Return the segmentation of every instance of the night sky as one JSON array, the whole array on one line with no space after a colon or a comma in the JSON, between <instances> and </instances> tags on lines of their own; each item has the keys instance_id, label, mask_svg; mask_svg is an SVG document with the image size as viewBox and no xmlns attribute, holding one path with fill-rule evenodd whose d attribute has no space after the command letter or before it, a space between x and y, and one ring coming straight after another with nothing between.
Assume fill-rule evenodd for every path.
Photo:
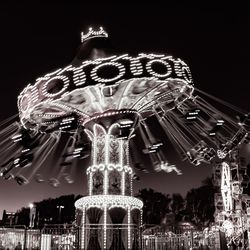
<instances>
[{"instance_id":1,"label":"night sky","mask_svg":"<svg viewBox=\"0 0 250 250\"><path fill-rule=\"evenodd\" d=\"M52 3L44 1L21 2L1 1L0 6L0 56L1 61L0 74L0 121L17 113L16 101L19 93L28 83L34 83L36 78L57 68L68 65L73 58L80 43L80 31L87 31L89 26L97 27L102 26L107 30L118 53L124 52L139 53L144 52L165 53L182 58L190 67L194 80L195 86L232 104L250 112L250 81L249 77L250 67L250 15L242 9L196 8L190 8L186 6L172 6L166 7L162 4L155 1L137 1L137 3L129 3L121 0L119 4L111 1L78 1L56 1ZM3 209L10 211L15 211L33 201L39 201L45 198L56 197L65 194L86 194L84 171L89 164L84 160L81 174L73 185L63 185L58 188L53 188L46 184L33 183L21 187L13 181L0 180L0 218ZM178 176L174 173L145 175L140 182L135 183L135 192L141 187L150 187L165 193L178 192L185 195L187 191L193 187L198 187L203 179L211 174L212 166L204 165L195 167L185 163L179 163L178 167L183 171L183 176ZM168 156L173 159L175 155Z\"/></svg>"}]
</instances>

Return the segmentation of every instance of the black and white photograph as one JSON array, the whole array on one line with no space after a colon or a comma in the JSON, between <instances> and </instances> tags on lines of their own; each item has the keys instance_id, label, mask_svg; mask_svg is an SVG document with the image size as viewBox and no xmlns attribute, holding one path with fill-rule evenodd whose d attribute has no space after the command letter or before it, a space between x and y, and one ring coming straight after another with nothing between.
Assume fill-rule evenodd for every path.
<instances>
[{"instance_id":1,"label":"black and white photograph","mask_svg":"<svg viewBox=\"0 0 250 250\"><path fill-rule=\"evenodd\" d=\"M0 56L1 61L0 74L0 250L211 250L234 250L250 249L250 69L250 15L246 8L205 7L152 1L40 1L4 1L0 2Z\"/></svg>"}]
</instances>

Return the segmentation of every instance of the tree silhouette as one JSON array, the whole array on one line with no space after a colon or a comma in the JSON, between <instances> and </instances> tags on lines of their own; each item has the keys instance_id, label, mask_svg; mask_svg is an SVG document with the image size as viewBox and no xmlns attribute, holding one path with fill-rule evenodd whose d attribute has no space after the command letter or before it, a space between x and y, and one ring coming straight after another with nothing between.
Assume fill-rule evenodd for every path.
<instances>
[{"instance_id":1,"label":"tree silhouette","mask_svg":"<svg viewBox=\"0 0 250 250\"><path fill-rule=\"evenodd\" d=\"M21 208L19 211L17 211L16 215L17 213L17 225L23 225L27 227L29 226L29 217L30 209L26 207Z\"/></svg>"},{"instance_id":2,"label":"tree silhouette","mask_svg":"<svg viewBox=\"0 0 250 250\"><path fill-rule=\"evenodd\" d=\"M139 190L139 192L137 196L139 198L143 201L144 206L143 207L143 223L146 224L160 224L165 215L165 214L169 212L169 206L170 200L169 195L165 195L159 192L157 192L150 188L151 189L143 189Z\"/></svg>"},{"instance_id":3,"label":"tree silhouette","mask_svg":"<svg viewBox=\"0 0 250 250\"><path fill-rule=\"evenodd\" d=\"M213 215L215 210L214 205L214 196L216 192L218 192L217 188L213 185L212 177L209 177L202 181L202 185L200 187L191 189L184 199L180 194L174 193L170 198L170 195L165 195L152 189L141 189L136 197L141 198L144 204L143 209L143 224L159 224L163 222L163 224L176 227L179 222L183 221L192 222L195 226L205 227L209 225L209 223L214 221Z\"/></svg>"},{"instance_id":4,"label":"tree silhouette","mask_svg":"<svg viewBox=\"0 0 250 250\"><path fill-rule=\"evenodd\" d=\"M171 202L170 205L171 212L174 214L174 223L176 224L181 221L182 221L185 213L185 201L183 197L179 194L178 193L174 193L172 196Z\"/></svg>"},{"instance_id":5,"label":"tree silhouette","mask_svg":"<svg viewBox=\"0 0 250 250\"><path fill-rule=\"evenodd\" d=\"M186 195L185 199L179 194L175 193L171 196L168 194L163 194L152 189L141 189L136 196L142 200L144 204L143 209L143 224L150 225L177 226L178 222L183 221L191 222L197 226L204 227L209 225L209 223L214 221L213 215L214 213L214 195L217 191L213 184L211 177L205 179L200 187L191 189ZM66 195L53 199L49 198L39 202L35 202L36 212L35 227L41 228L46 224L61 224L65 223L72 224L77 217L81 218L81 213L75 211L74 203L82 196L70 195ZM18 217L17 224L29 226L29 216L30 208L22 208L17 213ZM60 216L58 206L63 206Z\"/></svg>"},{"instance_id":6,"label":"tree silhouette","mask_svg":"<svg viewBox=\"0 0 250 250\"><path fill-rule=\"evenodd\" d=\"M214 219L213 215L215 210L214 203L214 196L217 191L217 189L213 184L212 178L208 177L202 182L202 186L198 187L199 188L192 189L187 193L186 200L186 217L187 215L189 221L193 222L196 225L201 227L205 227L209 225L209 223L214 221Z\"/></svg>"},{"instance_id":7,"label":"tree silhouette","mask_svg":"<svg viewBox=\"0 0 250 250\"><path fill-rule=\"evenodd\" d=\"M75 218L75 208L74 204L76 200L77 200L81 197L80 195L76 196L72 194L73 195L66 195L53 199L51 198L43 200L39 202L34 202L35 207L36 205L36 210L35 227L37 227L41 228L46 224L61 224L66 223L71 224L74 222ZM22 208L17 212L18 218L18 224L28 226L29 224L29 217L30 209L28 208ZM61 213L59 217L59 211L58 206L62 206L65 208L61 209Z\"/></svg>"}]
</instances>

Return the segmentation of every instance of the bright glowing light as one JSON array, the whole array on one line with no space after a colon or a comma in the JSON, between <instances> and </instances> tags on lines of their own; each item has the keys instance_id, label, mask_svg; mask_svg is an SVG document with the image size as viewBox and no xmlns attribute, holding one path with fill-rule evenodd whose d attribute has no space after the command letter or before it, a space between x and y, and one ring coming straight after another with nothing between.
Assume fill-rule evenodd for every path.
<instances>
[{"instance_id":1,"label":"bright glowing light","mask_svg":"<svg viewBox=\"0 0 250 250\"><path fill-rule=\"evenodd\" d=\"M89 39L96 37L108 37L108 33L102 28L104 27L99 27L99 30L93 30L93 29L91 26L88 31L88 33L84 34L84 32L81 32L81 42L83 42Z\"/></svg>"},{"instance_id":2,"label":"bright glowing light","mask_svg":"<svg viewBox=\"0 0 250 250\"><path fill-rule=\"evenodd\" d=\"M121 63L113 62L106 62L108 63L104 63L97 66L92 70L91 75L92 79L96 81L97 82L103 83L107 83L116 81L121 78L122 78L125 73L125 68ZM106 66L115 67L117 70L118 68L118 74L112 78L105 78L98 76L98 71L103 67L108 67Z\"/></svg>"},{"instance_id":3,"label":"bright glowing light","mask_svg":"<svg viewBox=\"0 0 250 250\"><path fill-rule=\"evenodd\" d=\"M224 210L227 211L231 211L232 209L233 204L232 203L232 198L231 181L231 173L230 166L225 162L223 162L222 165L221 188L221 192L224 206Z\"/></svg>"},{"instance_id":4,"label":"bright glowing light","mask_svg":"<svg viewBox=\"0 0 250 250\"><path fill-rule=\"evenodd\" d=\"M227 150L217 150L217 154L218 158L223 159L227 156L228 152Z\"/></svg>"},{"instance_id":5,"label":"bright glowing light","mask_svg":"<svg viewBox=\"0 0 250 250\"><path fill-rule=\"evenodd\" d=\"M123 170L122 175L122 182L121 180L122 184L122 195L125 195L125 173Z\"/></svg>"},{"instance_id":6,"label":"bright glowing light","mask_svg":"<svg viewBox=\"0 0 250 250\"><path fill-rule=\"evenodd\" d=\"M233 236L232 235L234 232L234 226L232 222L228 220L225 220L222 225L222 227L224 230L227 237Z\"/></svg>"},{"instance_id":7,"label":"bright glowing light","mask_svg":"<svg viewBox=\"0 0 250 250\"><path fill-rule=\"evenodd\" d=\"M107 235L107 204L104 204L103 210L104 208L104 249L106 249Z\"/></svg>"},{"instance_id":8,"label":"bright glowing light","mask_svg":"<svg viewBox=\"0 0 250 250\"><path fill-rule=\"evenodd\" d=\"M93 175L91 171L89 174L89 194L91 197L93 190Z\"/></svg>"},{"instance_id":9,"label":"bright glowing light","mask_svg":"<svg viewBox=\"0 0 250 250\"><path fill-rule=\"evenodd\" d=\"M69 78L65 76L55 76L51 78L47 81L45 83L42 88L42 91L43 95L50 98L50 97L54 97L59 95L61 94L68 88L69 84ZM63 85L61 89L55 93L50 93L48 92L48 88L49 84L53 81L57 81L55 80L61 80L63 83Z\"/></svg>"},{"instance_id":10,"label":"bright glowing light","mask_svg":"<svg viewBox=\"0 0 250 250\"><path fill-rule=\"evenodd\" d=\"M169 63L160 59L155 59L150 61L146 64L146 68L149 74L155 77L160 78L164 78L170 76L172 72L172 69ZM153 64L156 63L160 64L165 67L165 69L166 73L158 73L154 71L156 70L153 70L152 65Z\"/></svg>"},{"instance_id":11,"label":"bright glowing light","mask_svg":"<svg viewBox=\"0 0 250 250\"><path fill-rule=\"evenodd\" d=\"M84 248L85 248L85 215L86 217L85 212L85 208L82 208L83 213L82 218L82 224L81 237L82 235L81 240L81 247Z\"/></svg>"},{"instance_id":12,"label":"bright glowing light","mask_svg":"<svg viewBox=\"0 0 250 250\"><path fill-rule=\"evenodd\" d=\"M59 106L64 109L72 111L71 107L59 102L63 97L71 95L75 90L84 88L84 93L89 86L86 86L86 79L90 79L90 82L94 81L98 84L91 87L94 91L96 96L95 104L100 103L99 108L110 103L107 102L102 94L101 95L103 87L97 85L100 83L116 84L118 88L122 88L125 80L139 79L143 80L144 78L150 80L149 74L152 75L154 80L167 80L175 79L182 80L186 85L192 82L190 72L185 63L179 59L175 59L170 56L148 54L140 54L136 57L132 57L125 54L121 56L113 56L109 58L101 58L91 61L83 61L81 66L77 67L70 65L62 69L57 70L42 77L38 78L34 85L29 84L20 94L18 98L18 105L21 120L25 126L24 119L34 119L35 115L32 115L37 108L42 106L51 104ZM108 69L115 73L111 78L105 77L101 73L102 69ZM155 70L153 65L157 63L166 68L166 72L162 73ZM118 104L120 109L127 102L124 98ZM128 87L133 85L131 80L124 92L124 97L130 88ZM73 83L70 90L72 92L69 92L69 82ZM143 67L147 67L147 72L143 72ZM84 112L74 111L84 116ZM38 120L32 122L38 122Z\"/></svg>"},{"instance_id":13,"label":"bright glowing light","mask_svg":"<svg viewBox=\"0 0 250 250\"><path fill-rule=\"evenodd\" d=\"M128 215L128 249L131 249L131 225L130 227L131 221L131 211L129 206L127 211Z\"/></svg>"},{"instance_id":14,"label":"bright glowing light","mask_svg":"<svg viewBox=\"0 0 250 250\"><path fill-rule=\"evenodd\" d=\"M143 205L142 201L138 199L131 196L113 195L95 195L91 196L87 196L80 199L75 202L75 204L76 208L80 208L85 207L86 209L91 207L95 207L104 208L105 204L108 208L109 206L116 207L123 207L124 209L128 206L130 206L131 210L136 209L140 209L144 206Z\"/></svg>"}]
</instances>

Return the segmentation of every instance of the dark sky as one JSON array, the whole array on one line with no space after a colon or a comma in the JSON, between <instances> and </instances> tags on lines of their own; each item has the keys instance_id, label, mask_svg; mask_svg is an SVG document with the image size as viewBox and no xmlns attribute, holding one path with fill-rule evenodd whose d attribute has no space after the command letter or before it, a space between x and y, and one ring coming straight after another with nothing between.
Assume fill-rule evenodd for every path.
<instances>
[{"instance_id":1,"label":"dark sky","mask_svg":"<svg viewBox=\"0 0 250 250\"><path fill-rule=\"evenodd\" d=\"M1 61L0 74L0 121L17 112L16 101L18 93L29 83L34 83L36 78L57 68L65 66L71 62L80 43L80 32L87 30L89 26L104 26L108 32L118 51L137 53L144 52L165 53L182 58L190 67L193 75L195 86L209 93L227 101L243 109L250 110L250 82L249 78L250 66L250 15L242 9L198 8L192 8L185 6L167 6L155 1L139 1L135 3L124 1L117 3L110 1L31 1L0 1L0 56ZM87 163L83 167L82 177L73 185L63 185L59 188L53 188L46 184L31 184L21 187L15 183L0 180L0 216L2 210L14 211L32 201L38 201L44 198L55 197L65 194L86 194L86 187L83 173ZM211 165L196 167L183 163L179 166L185 175L179 176L172 174L157 174L145 176L140 183L136 183L136 190L141 187L151 187L165 193L179 192L184 195L190 188L199 186L202 180L211 173Z\"/></svg>"}]
</instances>

